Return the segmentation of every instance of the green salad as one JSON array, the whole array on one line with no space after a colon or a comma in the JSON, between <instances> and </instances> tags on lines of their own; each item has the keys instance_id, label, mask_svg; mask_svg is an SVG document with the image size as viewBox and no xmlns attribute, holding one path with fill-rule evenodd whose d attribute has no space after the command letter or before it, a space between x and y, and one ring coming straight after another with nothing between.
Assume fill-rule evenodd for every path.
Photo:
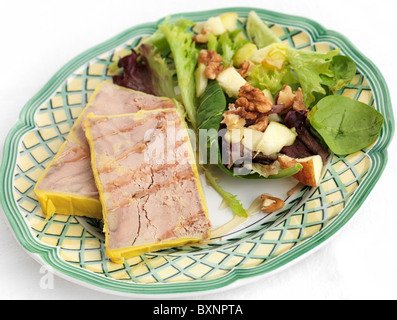
<instances>
[{"instance_id":1,"label":"green salad","mask_svg":"<svg viewBox=\"0 0 397 320\"><path fill-rule=\"evenodd\" d=\"M110 67L115 74L113 83L160 96L167 96L180 102L187 122L206 149L205 156L200 158L203 170L211 184L238 217L246 217L247 213L236 196L224 190L210 171L215 167L237 179L278 179L292 176L305 185L313 187L318 186L323 167L331 153L346 155L362 150L376 141L385 118L371 106L337 94L356 77L357 67L354 61L337 49L326 52L316 52L309 49L294 49L275 35L269 27L253 10L246 19L240 19L235 12L225 13L198 23L181 18L174 20L166 18L153 35L143 38L134 50Z\"/></svg>"}]
</instances>

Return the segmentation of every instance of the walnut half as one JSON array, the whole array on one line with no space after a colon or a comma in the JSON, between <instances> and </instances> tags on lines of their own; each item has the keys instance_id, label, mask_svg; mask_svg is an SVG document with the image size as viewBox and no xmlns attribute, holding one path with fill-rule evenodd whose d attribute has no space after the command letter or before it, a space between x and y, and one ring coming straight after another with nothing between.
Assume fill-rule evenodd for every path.
<instances>
[{"instance_id":1,"label":"walnut half","mask_svg":"<svg viewBox=\"0 0 397 320\"><path fill-rule=\"evenodd\" d=\"M260 89L253 87L248 81L245 85L240 88L239 93L239 98L235 101L236 107L243 107L248 111L262 113L266 113L272 110L272 104L271 100L267 97L265 95Z\"/></svg>"},{"instance_id":2,"label":"walnut half","mask_svg":"<svg viewBox=\"0 0 397 320\"><path fill-rule=\"evenodd\" d=\"M252 129L264 132L269 123L268 113L272 108L272 102L264 93L247 82L247 83L239 89L239 96L235 103L229 105L229 111L224 113L224 119L222 123L226 124L228 129L232 129L241 128L245 126Z\"/></svg>"},{"instance_id":3,"label":"walnut half","mask_svg":"<svg viewBox=\"0 0 397 320\"><path fill-rule=\"evenodd\" d=\"M293 92L292 91L291 87L287 85L284 85L281 91L277 94L276 99L276 104L280 105L284 105L284 109L283 114L287 113L291 108L296 111L301 111L299 110L307 111L309 111L308 110L304 103L304 97L302 89L300 87L297 91Z\"/></svg>"},{"instance_id":4,"label":"walnut half","mask_svg":"<svg viewBox=\"0 0 397 320\"><path fill-rule=\"evenodd\" d=\"M254 66L255 65L251 62L249 61L246 61L242 62L238 70L239 74L244 78L248 77L247 76L252 70Z\"/></svg>"},{"instance_id":5,"label":"walnut half","mask_svg":"<svg viewBox=\"0 0 397 320\"><path fill-rule=\"evenodd\" d=\"M268 126L269 122L270 121L269 116L259 116L256 120L254 124L248 127L248 128L259 131L264 132Z\"/></svg>"},{"instance_id":6,"label":"walnut half","mask_svg":"<svg viewBox=\"0 0 397 320\"><path fill-rule=\"evenodd\" d=\"M223 69L222 61L222 57L215 51L211 50L204 50L204 49L200 51L199 55L198 62L206 65L205 74L206 77L211 80L215 80L219 73L221 73Z\"/></svg>"},{"instance_id":7,"label":"walnut half","mask_svg":"<svg viewBox=\"0 0 397 320\"><path fill-rule=\"evenodd\" d=\"M233 110L229 111L224 114L224 117L221 123L226 125L226 126L228 130L239 129L244 128L244 127L246 123L245 119L240 112L244 111L240 108L237 112L237 110Z\"/></svg>"},{"instance_id":8,"label":"walnut half","mask_svg":"<svg viewBox=\"0 0 397 320\"><path fill-rule=\"evenodd\" d=\"M194 41L199 44L203 44L208 43L208 34L203 32L194 36L193 37L193 41Z\"/></svg>"},{"instance_id":9,"label":"walnut half","mask_svg":"<svg viewBox=\"0 0 397 320\"><path fill-rule=\"evenodd\" d=\"M260 196L263 201L262 208L261 207L262 212L267 213L272 213L281 209L285 206L285 202L282 200L278 198L264 194Z\"/></svg>"}]
</instances>

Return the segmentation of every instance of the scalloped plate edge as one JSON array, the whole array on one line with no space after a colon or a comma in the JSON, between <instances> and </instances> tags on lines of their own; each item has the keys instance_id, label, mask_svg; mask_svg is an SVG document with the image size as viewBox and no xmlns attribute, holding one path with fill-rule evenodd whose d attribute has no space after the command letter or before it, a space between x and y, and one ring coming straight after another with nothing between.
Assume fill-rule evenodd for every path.
<instances>
[{"instance_id":1,"label":"scalloped plate edge","mask_svg":"<svg viewBox=\"0 0 397 320\"><path fill-rule=\"evenodd\" d=\"M20 244L41 264L48 265L61 277L73 282L104 292L137 297L152 297L190 295L200 292L214 292L238 286L251 281L259 277L280 271L305 257L316 250L344 226L355 214L373 188L383 172L387 162L387 148L394 133L394 120L389 91L382 75L376 66L366 57L344 36L334 31L326 29L316 22L307 18L269 11L264 9L244 7L231 7L199 12L179 13L171 16L174 18L183 17L194 20L205 19L224 12L234 11L245 17L251 10L255 10L263 20L278 24L291 26L302 29L308 33L314 42L329 42L338 46L357 63L358 67L367 78L374 92L375 102L378 110L384 114L386 121L377 142L368 154L372 161L367 177L338 217L324 230L279 256L257 267L245 269L235 269L220 278L202 281L164 284L134 284L106 278L87 270L81 270L59 258L57 248L39 243L34 237L20 214L12 195L13 185L13 174L16 163L18 146L21 138L27 132L35 128L33 117L36 110L68 77L75 70L88 61L136 36L147 33L152 33L164 19L135 26L96 46L82 53L73 59L57 72L37 94L25 104L21 112L17 123L10 131L4 143L2 162L0 172L2 179L0 186L1 203L9 225Z\"/></svg>"}]
</instances>

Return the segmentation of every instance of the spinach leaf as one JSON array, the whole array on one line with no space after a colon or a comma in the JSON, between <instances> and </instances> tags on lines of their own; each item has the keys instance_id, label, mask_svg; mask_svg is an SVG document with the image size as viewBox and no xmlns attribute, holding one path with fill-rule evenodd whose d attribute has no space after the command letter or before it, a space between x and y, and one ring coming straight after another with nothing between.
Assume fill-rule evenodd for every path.
<instances>
[{"instance_id":1,"label":"spinach leaf","mask_svg":"<svg viewBox=\"0 0 397 320\"><path fill-rule=\"evenodd\" d=\"M199 100L198 115L197 114L198 131L200 146L200 157L204 155L206 159L199 159L207 163L216 163L219 146L218 145L218 133L219 129L227 103L225 95L218 82L214 80L210 80L205 91ZM205 137L206 141L202 141ZM205 145L202 143L205 142Z\"/></svg>"},{"instance_id":2,"label":"spinach leaf","mask_svg":"<svg viewBox=\"0 0 397 320\"><path fill-rule=\"evenodd\" d=\"M199 98L199 103L197 119L197 129L214 129L218 132L220 124L222 120L224 112L226 108L226 100L225 95L223 91L218 82L214 80L210 80L203 95Z\"/></svg>"},{"instance_id":3,"label":"spinach leaf","mask_svg":"<svg viewBox=\"0 0 397 320\"><path fill-rule=\"evenodd\" d=\"M358 151L371 145L378 137L384 121L384 116L372 107L361 102L342 96L335 95L323 98L310 112L308 116L311 125L322 137L330 149L337 155L347 155Z\"/></svg>"},{"instance_id":4,"label":"spinach leaf","mask_svg":"<svg viewBox=\"0 0 397 320\"><path fill-rule=\"evenodd\" d=\"M208 152L211 157L211 152L215 152L215 156L217 156L219 152L218 139L218 133L219 129L227 103L225 95L217 81L209 81L206 89L204 93L200 98L197 119L197 129L206 131L204 131L207 140L205 146L209 152ZM247 214L241 203L237 198L237 196L225 191L219 184L207 167L202 166L208 181L212 186L222 197L236 215L243 217L247 217ZM198 138L201 139L200 133ZM200 148L202 144L200 140ZM215 151L212 147L216 147ZM207 156L207 164L208 162L208 154ZM200 150L201 153L204 150Z\"/></svg>"},{"instance_id":5,"label":"spinach leaf","mask_svg":"<svg viewBox=\"0 0 397 320\"><path fill-rule=\"evenodd\" d=\"M328 77L322 74L322 80L323 84L327 85L331 91L335 93L344 87L349 84L356 74L357 69L356 65L352 59L346 56L340 55L336 55L338 56L333 57L332 61L329 67L333 73L334 77Z\"/></svg>"}]
</instances>

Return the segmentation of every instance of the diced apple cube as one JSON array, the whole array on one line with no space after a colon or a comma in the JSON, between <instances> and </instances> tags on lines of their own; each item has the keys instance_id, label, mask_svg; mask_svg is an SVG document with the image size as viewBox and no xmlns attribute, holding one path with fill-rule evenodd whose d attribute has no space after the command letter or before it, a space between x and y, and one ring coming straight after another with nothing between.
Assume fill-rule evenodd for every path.
<instances>
[{"instance_id":1,"label":"diced apple cube","mask_svg":"<svg viewBox=\"0 0 397 320\"><path fill-rule=\"evenodd\" d=\"M244 133L244 129L230 129L232 130L228 130L225 134L224 137L227 142L231 144L235 144L240 143L243 137Z\"/></svg>"},{"instance_id":2,"label":"diced apple cube","mask_svg":"<svg viewBox=\"0 0 397 320\"><path fill-rule=\"evenodd\" d=\"M224 26L220 17L219 16L217 17L212 17L207 20L204 25L204 27L203 27L206 32L211 33L217 36L218 36L226 32L226 30Z\"/></svg>"},{"instance_id":3,"label":"diced apple cube","mask_svg":"<svg viewBox=\"0 0 397 320\"><path fill-rule=\"evenodd\" d=\"M321 156L317 155L313 156L301 159L297 159L298 163L302 164L304 169L302 173L304 174L306 170L310 172L312 173L308 175L308 179L310 177L312 181L312 184L308 184L314 187L315 187L319 185L323 167L323 162Z\"/></svg>"},{"instance_id":4,"label":"diced apple cube","mask_svg":"<svg viewBox=\"0 0 397 320\"><path fill-rule=\"evenodd\" d=\"M275 121L271 121L268 126L264 133L263 137L257 147L257 151L261 152L266 155L270 155L274 154L279 153L284 146L288 146L292 145L295 141L296 137L296 133L294 132L284 125L280 123Z\"/></svg>"},{"instance_id":5,"label":"diced apple cube","mask_svg":"<svg viewBox=\"0 0 397 320\"><path fill-rule=\"evenodd\" d=\"M261 64L261 63L270 68L281 69L284 64L287 57L288 45L284 43L275 43L263 48L262 48L255 52L251 60L254 64Z\"/></svg>"},{"instance_id":6,"label":"diced apple cube","mask_svg":"<svg viewBox=\"0 0 397 320\"><path fill-rule=\"evenodd\" d=\"M233 66L230 66L222 71L217 77L216 79L221 87L229 97L233 97L237 98L239 93L239 89L246 84L246 80L243 78Z\"/></svg>"},{"instance_id":7,"label":"diced apple cube","mask_svg":"<svg viewBox=\"0 0 397 320\"><path fill-rule=\"evenodd\" d=\"M251 61L256 64L261 64L263 60L265 60L268 55L269 49L270 48L266 47L264 48L258 49L253 55L251 58Z\"/></svg>"},{"instance_id":8,"label":"diced apple cube","mask_svg":"<svg viewBox=\"0 0 397 320\"><path fill-rule=\"evenodd\" d=\"M245 61L250 61L253 56L257 50L258 50L256 45L252 43L247 43L244 45L239 49L238 49L233 58L233 62L234 66L238 68Z\"/></svg>"},{"instance_id":9,"label":"diced apple cube","mask_svg":"<svg viewBox=\"0 0 397 320\"><path fill-rule=\"evenodd\" d=\"M244 137L242 141L243 145L248 149L249 149L253 151L257 151L257 148L260 142L263 138L264 133L260 131L252 129L244 129Z\"/></svg>"},{"instance_id":10,"label":"diced apple cube","mask_svg":"<svg viewBox=\"0 0 397 320\"><path fill-rule=\"evenodd\" d=\"M269 89L264 89L263 92L266 97L269 98L273 105L275 104L275 100L272 94Z\"/></svg>"},{"instance_id":11,"label":"diced apple cube","mask_svg":"<svg viewBox=\"0 0 397 320\"><path fill-rule=\"evenodd\" d=\"M237 25L238 15L236 12L230 12L222 14L219 16L226 30L226 31L231 32L235 31L237 29Z\"/></svg>"},{"instance_id":12,"label":"diced apple cube","mask_svg":"<svg viewBox=\"0 0 397 320\"><path fill-rule=\"evenodd\" d=\"M275 113L273 113L269 115L269 122L271 121L282 122L282 120L281 116Z\"/></svg>"},{"instance_id":13,"label":"diced apple cube","mask_svg":"<svg viewBox=\"0 0 397 320\"><path fill-rule=\"evenodd\" d=\"M198 34L200 34L202 31L204 27L205 23L206 22L200 22L196 23L192 29L192 31Z\"/></svg>"},{"instance_id":14,"label":"diced apple cube","mask_svg":"<svg viewBox=\"0 0 397 320\"><path fill-rule=\"evenodd\" d=\"M196 92L196 96L199 97L203 94L206 88L208 83L208 79L205 74L206 65L203 63L199 63L199 64L195 72Z\"/></svg>"},{"instance_id":15,"label":"diced apple cube","mask_svg":"<svg viewBox=\"0 0 397 320\"><path fill-rule=\"evenodd\" d=\"M298 163L302 164L302 169L296 174L294 176L297 180L304 184L309 186L316 187L319 185L322 172L323 168L323 164L321 156L317 155L311 156L310 157L297 159L291 158L285 155L280 155L278 160L281 165L283 169L293 166Z\"/></svg>"}]
</instances>

